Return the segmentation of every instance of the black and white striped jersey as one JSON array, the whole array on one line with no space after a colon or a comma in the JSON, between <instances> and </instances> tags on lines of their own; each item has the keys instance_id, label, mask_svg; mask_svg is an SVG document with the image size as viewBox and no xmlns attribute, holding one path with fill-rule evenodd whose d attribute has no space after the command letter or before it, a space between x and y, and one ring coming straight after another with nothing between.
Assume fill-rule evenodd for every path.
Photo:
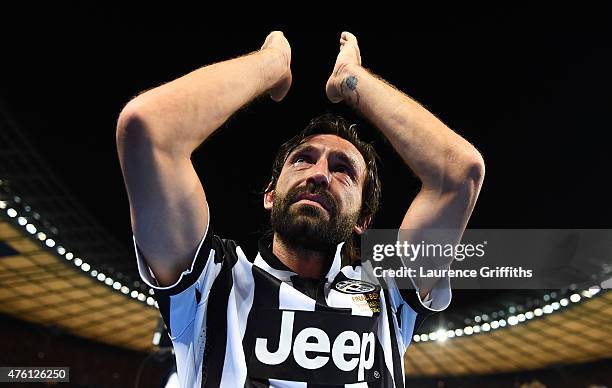
<instances>
[{"instance_id":1,"label":"black and white striped jersey","mask_svg":"<svg viewBox=\"0 0 612 388\"><path fill-rule=\"evenodd\" d=\"M272 254L269 241L260 240L258 255L250 261L236 242L215 236L210 226L199 245L190 269L182 273L177 282L169 287L159 287L150 269L142 258L134 238L138 268L141 278L154 289L160 312L170 335L175 350L178 378L182 387L313 387L318 385L349 387L404 387L404 352L410 343L415 325L431 312L443 310L451 302L449 285L433 289L424 307L416 291L404 291L391 286L383 288L376 284L362 280L360 265L341 266L341 254L343 244L339 244L325 278L318 280L300 278Z\"/></svg>"}]
</instances>

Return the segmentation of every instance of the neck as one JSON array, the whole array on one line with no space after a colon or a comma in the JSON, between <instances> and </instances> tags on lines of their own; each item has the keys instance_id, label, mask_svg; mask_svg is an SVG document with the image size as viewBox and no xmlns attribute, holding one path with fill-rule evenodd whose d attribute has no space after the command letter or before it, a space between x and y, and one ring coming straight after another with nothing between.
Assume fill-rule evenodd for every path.
<instances>
[{"instance_id":1,"label":"neck","mask_svg":"<svg viewBox=\"0 0 612 388\"><path fill-rule=\"evenodd\" d=\"M298 248L288 245L275 233L273 237L272 250L273 254L284 264L290 269L301 277L320 279L324 274L323 272L326 268L327 260L329 260L329 253Z\"/></svg>"}]
</instances>

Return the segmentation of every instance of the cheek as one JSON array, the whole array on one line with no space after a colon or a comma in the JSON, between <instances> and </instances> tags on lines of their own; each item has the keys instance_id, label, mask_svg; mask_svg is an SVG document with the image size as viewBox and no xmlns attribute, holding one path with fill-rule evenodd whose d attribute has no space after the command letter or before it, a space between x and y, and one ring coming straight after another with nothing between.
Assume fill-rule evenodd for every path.
<instances>
[{"instance_id":1,"label":"cheek","mask_svg":"<svg viewBox=\"0 0 612 388\"><path fill-rule=\"evenodd\" d=\"M361 208L362 201L362 197L361 192L356 190L355 191L351 191L347 193L344 197L341 205L344 209L342 210L352 213L359 212Z\"/></svg>"}]
</instances>

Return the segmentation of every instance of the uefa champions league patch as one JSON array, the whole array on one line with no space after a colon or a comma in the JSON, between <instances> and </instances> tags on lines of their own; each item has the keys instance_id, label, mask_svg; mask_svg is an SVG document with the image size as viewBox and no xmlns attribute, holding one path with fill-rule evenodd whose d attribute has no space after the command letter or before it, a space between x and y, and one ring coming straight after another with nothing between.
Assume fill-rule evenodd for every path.
<instances>
[{"instance_id":1,"label":"uefa champions league patch","mask_svg":"<svg viewBox=\"0 0 612 388\"><path fill-rule=\"evenodd\" d=\"M363 310L366 311L370 311L375 314L380 313L380 294L379 296L380 287L374 284L365 281L353 279L341 280L334 285L335 290L345 294L351 294L353 302Z\"/></svg>"}]
</instances>

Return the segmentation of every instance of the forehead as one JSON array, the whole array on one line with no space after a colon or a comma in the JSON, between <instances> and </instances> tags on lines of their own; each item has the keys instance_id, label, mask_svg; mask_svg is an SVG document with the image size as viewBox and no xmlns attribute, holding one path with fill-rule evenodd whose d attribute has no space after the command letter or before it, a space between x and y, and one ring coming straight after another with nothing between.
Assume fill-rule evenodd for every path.
<instances>
[{"instance_id":1,"label":"forehead","mask_svg":"<svg viewBox=\"0 0 612 388\"><path fill-rule=\"evenodd\" d=\"M351 142L336 135L330 134L317 134L309 137L292 151L292 154L306 147L313 147L323 152L332 152L341 153L347 156L352 161L355 166L361 170L364 170L366 165L365 161L361 153Z\"/></svg>"}]
</instances>

